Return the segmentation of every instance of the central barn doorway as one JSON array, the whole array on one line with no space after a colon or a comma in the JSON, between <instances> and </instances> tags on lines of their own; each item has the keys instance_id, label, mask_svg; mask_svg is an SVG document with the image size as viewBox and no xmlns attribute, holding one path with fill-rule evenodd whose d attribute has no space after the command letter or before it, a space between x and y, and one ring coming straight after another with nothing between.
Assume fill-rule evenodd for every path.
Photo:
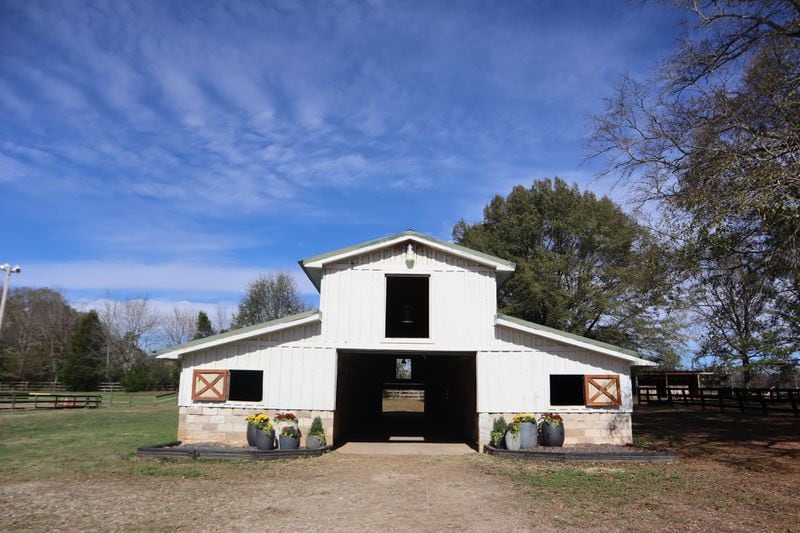
<instances>
[{"instance_id":1,"label":"central barn doorway","mask_svg":"<svg viewBox=\"0 0 800 533\"><path fill-rule=\"evenodd\" d=\"M334 441L337 447L347 442L376 442L399 441L449 442L465 443L477 449L478 443L478 420L476 406L476 358L474 353L417 353L345 352L339 351L338 356L336 407L334 417Z\"/></svg>"}]
</instances>

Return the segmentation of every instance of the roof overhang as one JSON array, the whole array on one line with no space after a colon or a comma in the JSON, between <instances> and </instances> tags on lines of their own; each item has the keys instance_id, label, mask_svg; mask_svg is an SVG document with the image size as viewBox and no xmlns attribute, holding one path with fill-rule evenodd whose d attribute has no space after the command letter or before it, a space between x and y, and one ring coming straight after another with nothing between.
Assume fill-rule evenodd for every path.
<instances>
[{"instance_id":1,"label":"roof overhang","mask_svg":"<svg viewBox=\"0 0 800 533\"><path fill-rule=\"evenodd\" d=\"M316 288L320 290L323 269L326 265L342 261L347 259L406 242L415 242L457 257L462 258L495 270L498 285L502 284L515 270L515 263L462 246L438 239L434 237L411 230L402 232L323 254L299 261L300 265Z\"/></svg>"},{"instance_id":2,"label":"roof overhang","mask_svg":"<svg viewBox=\"0 0 800 533\"><path fill-rule=\"evenodd\" d=\"M590 351L603 354L630 362L632 366L659 366L654 362L638 357L635 353L616 346L558 330L505 315L500 314L496 316L495 324L513 329Z\"/></svg>"},{"instance_id":3,"label":"roof overhang","mask_svg":"<svg viewBox=\"0 0 800 533\"><path fill-rule=\"evenodd\" d=\"M321 321L321 314L318 310L315 310L285 317L264 323L234 330L224 333L196 340L163 350L157 354L155 358L166 359L177 359L186 354L234 342L258 337L262 335L307 324Z\"/></svg>"}]
</instances>

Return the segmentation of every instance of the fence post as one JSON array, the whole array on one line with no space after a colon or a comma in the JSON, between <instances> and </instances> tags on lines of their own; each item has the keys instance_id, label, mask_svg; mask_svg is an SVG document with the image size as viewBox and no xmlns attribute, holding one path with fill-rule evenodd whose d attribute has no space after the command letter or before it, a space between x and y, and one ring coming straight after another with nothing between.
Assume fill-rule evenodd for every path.
<instances>
[{"instance_id":1,"label":"fence post","mask_svg":"<svg viewBox=\"0 0 800 533\"><path fill-rule=\"evenodd\" d=\"M132 403L132 396L128 396L128 407L131 407Z\"/></svg>"},{"instance_id":2,"label":"fence post","mask_svg":"<svg viewBox=\"0 0 800 533\"><path fill-rule=\"evenodd\" d=\"M737 390L733 391L739 404L740 410L744 413L745 410L743 396L741 391L737 389Z\"/></svg>"},{"instance_id":3,"label":"fence post","mask_svg":"<svg viewBox=\"0 0 800 533\"><path fill-rule=\"evenodd\" d=\"M724 412L724 403L723 399L722 390L718 388L717 391L720 412Z\"/></svg>"},{"instance_id":4,"label":"fence post","mask_svg":"<svg viewBox=\"0 0 800 533\"><path fill-rule=\"evenodd\" d=\"M667 387L667 394L668 404L671 405L669 406L674 408L672 395L671 388Z\"/></svg>"},{"instance_id":5,"label":"fence post","mask_svg":"<svg viewBox=\"0 0 800 533\"><path fill-rule=\"evenodd\" d=\"M704 412L705 410L704 391L704 389L703 388L699 388L698 390L700 398L701 407Z\"/></svg>"},{"instance_id":6,"label":"fence post","mask_svg":"<svg viewBox=\"0 0 800 533\"><path fill-rule=\"evenodd\" d=\"M758 390L757 392L763 411L765 416L768 415L768 409L764 395L762 390Z\"/></svg>"},{"instance_id":7,"label":"fence post","mask_svg":"<svg viewBox=\"0 0 800 533\"><path fill-rule=\"evenodd\" d=\"M16 409L15 408L15 406L16 394L12 393L12 410ZM795 410L796 412L796 409Z\"/></svg>"}]
</instances>

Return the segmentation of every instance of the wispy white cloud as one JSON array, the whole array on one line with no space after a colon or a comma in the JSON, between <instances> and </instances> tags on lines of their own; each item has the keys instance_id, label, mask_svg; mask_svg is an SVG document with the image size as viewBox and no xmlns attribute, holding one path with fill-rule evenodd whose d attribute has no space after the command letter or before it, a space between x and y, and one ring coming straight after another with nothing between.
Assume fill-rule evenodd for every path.
<instances>
[{"instance_id":1,"label":"wispy white cloud","mask_svg":"<svg viewBox=\"0 0 800 533\"><path fill-rule=\"evenodd\" d=\"M130 261L68 261L56 262L26 263L23 277L19 281L27 286L65 288L76 291L96 290L101 291L137 291L147 295L148 291L176 293L229 294L243 294L249 282L271 270L265 268L188 263L167 263L149 264ZM284 269L291 273L301 294L315 294L316 290L298 267Z\"/></svg>"},{"instance_id":2,"label":"wispy white cloud","mask_svg":"<svg viewBox=\"0 0 800 533\"><path fill-rule=\"evenodd\" d=\"M440 229L443 220L475 217L494 193L506 194L513 184L556 174L594 188L580 162L585 113L596 109L606 87L619 75L650 63L652 52L671 39L653 39L661 13L605 3L448 3L432 1L307 4L299 2L176 2L132 1L59 3L34 0L15 4L15 25L0 12L0 175L5 210L0 215L39 229L14 244L40 258L36 243L47 239L50 262L41 264L53 274L88 256L98 261L78 264L103 283L74 276L43 283L90 288L185 286L186 291L209 287L179 278L205 279L203 271L182 277L176 273L195 264L230 263L237 288L252 264L294 264L298 233L307 232L317 254L342 231L352 231L354 242L407 227ZM125 277L127 265L139 272Z\"/></svg>"}]
</instances>

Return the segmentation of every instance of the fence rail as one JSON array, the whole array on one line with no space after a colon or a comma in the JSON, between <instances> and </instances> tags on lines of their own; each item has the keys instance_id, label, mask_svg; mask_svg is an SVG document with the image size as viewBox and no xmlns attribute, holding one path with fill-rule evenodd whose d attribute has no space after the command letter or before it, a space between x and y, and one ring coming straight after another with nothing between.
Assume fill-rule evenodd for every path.
<instances>
[{"instance_id":1,"label":"fence rail","mask_svg":"<svg viewBox=\"0 0 800 533\"><path fill-rule=\"evenodd\" d=\"M39 409L96 408L100 406L103 398L99 395L75 394L43 393L0 393L0 409Z\"/></svg>"},{"instance_id":2,"label":"fence rail","mask_svg":"<svg viewBox=\"0 0 800 533\"><path fill-rule=\"evenodd\" d=\"M99 392L124 392L125 388L118 382L101 382L99 386Z\"/></svg>"},{"instance_id":3,"label":"fence rail","mask_svg":"<svg viewBox=\"0 0 800 533\"><path fill-rule=\"evenodd\" d=\"M742 412L749 410L760 410L765 416L771 413L790 412L796 416L800 416L800 411L797 407L800 403L800 389L742 389L725 387L715 388L700 388L640 386L637 392L639 405L666 404L673 407L677 405L699 405L702 409L713 408L722 411L726 409L738 409Z\"/></svg>"},{"instance_id":4,"label":"fence rail","mask_svg":"<svg viewBox=\"0 0 800 533\"><path fill-rule=\"evenodd\" d=\"M46 382L24 381L18 381L16 382L0 382L0 391L4 390L31 391L62 391L66 389L63 384L56 382Z\"/></svg>"}]
</instances>

